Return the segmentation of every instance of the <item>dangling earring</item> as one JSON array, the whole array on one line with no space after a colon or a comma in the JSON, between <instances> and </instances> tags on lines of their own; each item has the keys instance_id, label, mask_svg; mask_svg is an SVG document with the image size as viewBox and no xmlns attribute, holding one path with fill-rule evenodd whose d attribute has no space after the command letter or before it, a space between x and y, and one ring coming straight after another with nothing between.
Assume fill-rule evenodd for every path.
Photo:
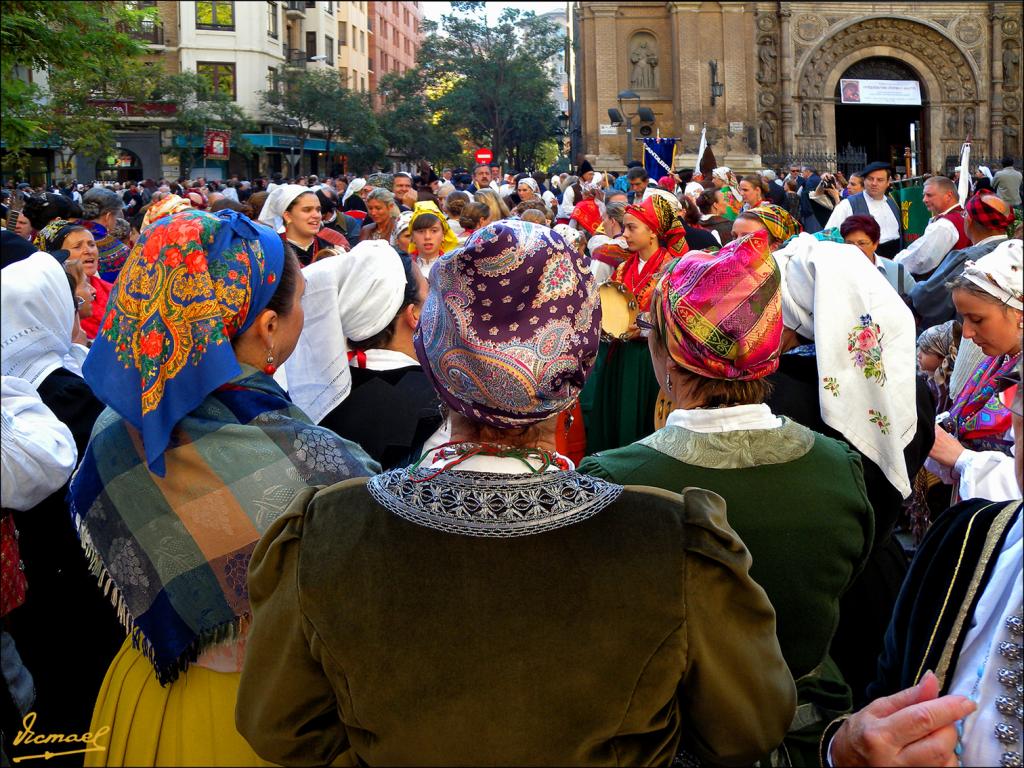
<instances>
[{"instance_id":1,"label":"dangling earring","mask_svg":"<svg viewBox=\"0 0 1024 768\"><path fill-rule=\"evenodd\" d=\"M274 362L274 357L272 352L268 352L266 364L263 370L267 375L272 375L276 372L277 368Z\"/></svg>"},{"instance_id":2,"label":"dangling earring","mask_svg":"<svg viewBox=\"0 0 1024 768\"><path fill-rule=\"evenodd\" d=\"M570 411L567 415L565 423L565 436L567 437L569 434L572 426L574 422L574 416Z\"/></svg>"},{"instance_id":3,"label":"dangling earring","mask_svg":"<svg viewBox=\"0 0 1024 768\"><path fill-rule=\"evenodd\" d=\"M670 377L670 373L666 372L665 384L668 393L671 394L672 392L672 385Z\"/></svg>"}]
</instances>

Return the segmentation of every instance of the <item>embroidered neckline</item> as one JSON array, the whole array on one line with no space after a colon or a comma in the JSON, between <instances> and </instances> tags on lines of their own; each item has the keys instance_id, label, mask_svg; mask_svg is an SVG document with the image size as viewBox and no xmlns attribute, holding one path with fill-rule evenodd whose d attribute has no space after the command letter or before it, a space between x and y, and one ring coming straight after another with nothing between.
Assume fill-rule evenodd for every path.
<instances>
[{"instance_id":1,"label":"embroidered neckline","mask_svg":"<svg viewBox=\"0 0 1024 768\"><path fill-rule=\"evenodd\" d=\"M739 469L792 462L805 456L813 448L815 437L811 430L782 416L783 425L775 429L749 429L710 433L700 433L678 426L667 426L644 438L639 443L685 464L710 469Z\"/></svg>"},{"instance_id":2,"label":"embroidered neckline","mask_svg":"<svg viewBox=\"0 0 1024 768\"><path fill-rule=\"evenodd\" d=\"M506 538L531 535L578 523L600 512L618 498L623 488L600 479L570 471L514 475L485 473L451 470L427 480L432 471L428 469L410 470L400 468L375 476L368 481L367 488L377 502L404 520L432 529L469 536Z\"/></svg>"}]
</instances>

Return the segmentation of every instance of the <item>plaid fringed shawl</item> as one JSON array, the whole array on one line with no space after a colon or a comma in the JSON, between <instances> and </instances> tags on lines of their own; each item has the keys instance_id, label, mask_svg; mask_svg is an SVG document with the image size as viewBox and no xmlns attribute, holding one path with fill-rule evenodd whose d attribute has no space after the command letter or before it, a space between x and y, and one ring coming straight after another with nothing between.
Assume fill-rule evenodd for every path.
<instances>
[{"instance_id":1,"label":"plaid fringed shawl","mask_svg":"<svg viewBox=\"0 0 1024 768\"><path fill-rule=\"evenodd\" d=\"M207 647L237 637L251 614L246 579L250 556L262 534L302 489L372 474L380 469L359 447L312 423L269 376L243 365L242 374L218 389L176 426L166 453L166 475L162 478L148 470L139 432L109 408L98 419L88 448L69 489L71 511L92 568L138 648L151 660L162 685L174 681Z\"/></svg>"}]
</instances>

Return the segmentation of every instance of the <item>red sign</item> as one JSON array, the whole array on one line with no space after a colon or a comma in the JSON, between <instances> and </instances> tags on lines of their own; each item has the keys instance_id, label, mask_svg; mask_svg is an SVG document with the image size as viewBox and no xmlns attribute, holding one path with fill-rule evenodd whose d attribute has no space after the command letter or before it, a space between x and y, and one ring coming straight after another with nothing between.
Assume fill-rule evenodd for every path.
<instances>
[{"instance_id":1,"label":"red sign","mask_svg":"<svg viewBox=\"0 0 1024 768\"><path fill-rule=\"evenodd\" d=\"M474 156L477 164L489 164L493 158L493 152L488 148L482 148L477 150Z\"/></svg>"},{"instance_id":2,"label":"red sign","mask_svg":"<svg viewBox=\"0 0 1024 768\"><path fill-rule=\"evenodd\" d=\"M230 132L218 130L207 130L205 133L205 157L208 159L223 160L227 160L229 156Z\"/></svg>"}]
</instances>

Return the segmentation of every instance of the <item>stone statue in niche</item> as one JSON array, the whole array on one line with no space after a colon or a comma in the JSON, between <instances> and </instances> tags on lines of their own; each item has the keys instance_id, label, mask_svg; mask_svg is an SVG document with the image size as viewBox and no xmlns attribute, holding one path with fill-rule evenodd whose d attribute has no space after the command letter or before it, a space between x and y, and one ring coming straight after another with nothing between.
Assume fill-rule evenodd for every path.
<instances>
[{"instance_id":1,"label":"stone statue in niche","mask_svg":"<svg viewBox=\"0 0 1024 768\"><path fill-rule=\"evenodd\" d=\"M967 107L964 112L964 131L969 136L973 136L975 127L975 113L973 107Z\"/></svg>"},{"instance_id":2,"label":"stone statue in niche","mask_svg":"<svg viewBox=\"0 0 1024 768\"><path fill-rule=\"evenodd\" d=\"M812 109L812 114L813 132L816 134L820 134L823 132L822 128L820 107L818 105L814 105Z\"/></svg>"},{"instance_id":3,"label":"stone statue in niche","mask_svg":"<svg viewBox=\"0 0 1024 768\"><path fill-rule=\"evenodd\" d=\"M800 123L801 133L806 134L810 132L809 121L809 110L808 105L805 104L801 106L800 115Z\"/></svg>"},{"instance_id":4,"label":"stone statue in niche","mask_svg":"<svg viewBox=\"0 0 1024 768\"><path fill-rule=\"evenodd\" d=\"M774 38L770 36L766 36L761 39L759 50L759 63L758 80L763 83L773 83L776 79L776 62L778 55L776 50Z\"/></svg>"},{"instance_id":5,"label":"stone statue in niche","mask_svg":"<svg viewBox=\"0 0 1024 768\"><path fill-rule=\"evenodd\" d=\"M1020 56L1016 45L1014 41L1008 40L1005 45L1002 56L1003 70L1003 85L1005 90L1011 90L1016 88Z\"/></svg>"},{"instance_id":6,"label":"stone statue in niche","mask_svg":"<svg viewBox=\"0 0 1024 768\"><path fill-rule=\"evenodd\" d=\"M775 146L775 138L776 134L775 119L771 113L767 113L762 118L760 128L760 149L762 154L774 150Z\"/></svg>"},{"instance_id":7,"label":"stone statue in niche","mask_svg":"<svg viewBox=\"0 0 1024 768\"><path fill-rule=\"evenodd\" d=\"M1018 144L1019 132L1017 128L1013 117L1008 116L1004 118L1003 133L1003 150L1004 154L1015 155L1018 151Z\"/></svg>"},{"instance_id":8,"label":"stone statue in niche","mask_svg":"<svg viewBox=\"0 0 1024 768\"><path fill-rule=\"evenodd\" d=\"M946 130L947 136L954 137L958 135L959 121L959 115L956 107L952 107L947 110L946 123Z\"/></svg>"},{"instance_id":9,"label":"stone statue in niche","mask_svg":"<svg viewBox=\"0 0 1024 768\"><path fill-rule=\"evenodd\" d=\"M658 57L651 43L645 39L641 39L633 48L630 55L630 61L632 65L630 84L633 88L651 90L656 89L656 75L655 71L658 64Z\"/></svg>"}]
</instances>

